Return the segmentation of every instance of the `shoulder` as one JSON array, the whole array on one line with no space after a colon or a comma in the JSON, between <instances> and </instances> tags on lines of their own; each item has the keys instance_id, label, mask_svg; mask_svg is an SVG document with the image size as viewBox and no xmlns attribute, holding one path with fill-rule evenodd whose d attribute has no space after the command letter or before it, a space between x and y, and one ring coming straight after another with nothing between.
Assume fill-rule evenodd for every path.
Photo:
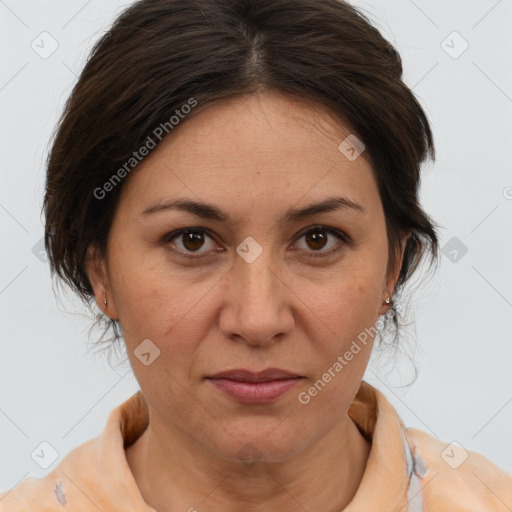
<instances>
[{"instance_id":1,"label":"shoulder","mask_svg":"<svg viewBox=\"0 0 512 512\"><path fill-rule=\"evenodd\" d=\"M146 428L149 420L147 404L139 391L111 411L106 424L100 435L83 443L69 452L53 470L42 478L27 478L9 490L0 492L0 512L53 512L57 510L73 510L73 512L83 512L91 510L91 499L98 510L153 510L145 508L138 488L126 460L125 446L133 442Z\"/></svg>"},{"instance_id":2,"label":"shoulder","mask_svg":"<svg viewBox=\"0 0 512 512\"><path fill-rule=\"evenodd\" d=\"M75 448L49 473L41 478L30 477L23 480L10 490L0 491L0 511L19 512L52 512L58 509L64 510L71 490L70 479L80 472L87 473L87 468L94 459L98 444L98 438L90 440ZM77 512L86 509L77 509Z\"/></svg>"},{"instance_id":3,"label":"shoulder","mask_svg":"<svg viewBox=\"0 0 512 512\"><path fill-rule=\"evenodd\" d=\"M467 450L455 443L446 443L418 429L406 429L407 435L413 454L420 466L427 468L421 479L422 494L426 510L436 510L436 512L451 512L455 511L476 512L510 512L512 508L512 476L497 466L481 454Z\"/></svg>"}]
</instances>

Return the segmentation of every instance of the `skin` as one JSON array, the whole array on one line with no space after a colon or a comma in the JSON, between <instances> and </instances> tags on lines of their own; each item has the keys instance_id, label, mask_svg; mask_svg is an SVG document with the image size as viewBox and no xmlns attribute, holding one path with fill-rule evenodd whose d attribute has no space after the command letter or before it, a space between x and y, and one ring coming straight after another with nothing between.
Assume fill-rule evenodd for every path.
<instances>
[{"instance_id":1,"label":"skin","mask_svg":"<svg viewBox=\"0 0 512 512\"><path fill-rule=\"evenodd\" d=\"M106 255L91 245L86 266L99 308L120 322L132 368L149 405L150 423L143 435L126 450L128 462L145 501L160 512L180 510L217 511L340 511L351 501L359 486L371 448L347 413L368 365L373 339L306 405L299 402L298 394L308 390L349 348L353 340L390 308L383 301L393 293L403 253L397 254L397 267L387 274L388 246L383 209L374 174L364 154L351 162L337 148L351 131L321 105L272 92L261 92L256 95L220 101L184 121L126 178L109 236ZM304 376L294 389L271 404L242 404L218 391L205 377L226 369L244 368L255 371L274 366ZM169 208L146 216L141 213L155 203L180 198L211 203L239 221L232 225ZM334 196L342 196L362 205L364 213L348 208L318 214L281 226L277 222L286 211ZM149 339L160 349L160 356L146 367L133 352L144 339ZM250 264L235 251L248 236L254 238L264 251ZM182 228L203 228L203 238L191 243L181 235L171 239L168 235ZM348 243L325 231L329 227L349 235ZM307 237L307 230L316 226L314 233L328 238L322 243ZM253 461L240 460L239 451L253 453ZM182 253L203 255L195 260L186 259ZM338 246L341 252L326 255Z\"/></svg>"}]
</instances>

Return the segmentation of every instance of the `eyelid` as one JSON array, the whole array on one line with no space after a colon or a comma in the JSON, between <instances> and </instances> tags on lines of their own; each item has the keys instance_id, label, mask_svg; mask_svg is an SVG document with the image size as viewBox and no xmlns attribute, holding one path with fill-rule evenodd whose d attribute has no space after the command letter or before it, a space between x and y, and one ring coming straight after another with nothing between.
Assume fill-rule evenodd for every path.
<instances>
[{"instance_id":1,"label":"eyelid","mask_svg":"<svg viewBox=\"0 0 512 512\"><path fill-rule=\"evenodd\" d=\"M306 228L295 237L296 240L300 240L304 236L315 231L323 231L334 236L340 240L341 244L337 244L337 246L326 251L306 251L310 253L308 257L327 257L335 254L342 250L345 245L352 243L352 239L347 233L336 228L320 225L315 225ZM216 237L208 230L210 229L199 227L189 227L180 229L167 234L163 237L162 242L167 245L174 245L170 243L170 241L188 232L203 232L214 241ZM198 259L210 256L212 252L199 253L185 252L179 249L171 248L171 250L188 259ZM221 252L219 249L217 252Z\"/></svg>"},{"instance_id":2,"label":"eyelid","mask_svg":"<svg viewBox=\"0 0 512 512\"><path fill-rule=\"evenodd\" d=\"M347 233L336 228L320 225L315 225L309 227L304 230L297 236L297 240L299 240L304 236L312 232L319 231L323 231L329 234L333 235L341 241L341 243L330 249L326 251L306 251L309 253L307 257L316 258L320 258L322 257L327 258L334 255L338 253L345 248L345 246L352 243L352 239Z\"/></svg>"},{"instance_id":3,"label":"eyelid","mask_svg":"<svg viewBox=\"0 0 512 512\"><path fill-rule=\"evenodd\" d=\"M171 241L172 240L188 232L202 232L204 233L213 240L215 240L215 236L213 236L207 228L197 227L191 227L189 228L183 228L172 232L167 234L163 237L162 242L165 245L172 246ZM197 260L211 255L211 253L197 253L185 252L180 249L171 247L171 250L179 255L192 260L195 259Z\"/></svg>"}]
</instances>

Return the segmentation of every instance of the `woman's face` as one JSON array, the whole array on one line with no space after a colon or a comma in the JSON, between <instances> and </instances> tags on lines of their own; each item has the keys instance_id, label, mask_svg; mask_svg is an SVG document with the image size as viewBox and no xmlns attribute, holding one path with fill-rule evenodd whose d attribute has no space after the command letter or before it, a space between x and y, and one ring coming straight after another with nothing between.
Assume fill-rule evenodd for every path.
<instances>
[{"instance_id":1,"label":"woman's face","mask_svg":"<svg viewBox=\"0 0 512 512\"><path fill-rule=\"evenodd\" d=\"M107 315L119 319L133 370L149 406L155 426L198 443L213 455L234 460L251 451L255 458L272 461L285 460L325 435L343 418L358 389L371 352L373 337L364 335L389 308L382 302L394 291L395 275L387 276L388 250L384 213L372 169L363 156L341 151L338 146L350 134L321 107L272 92L218 103L184 121L126 179L112 225L105 259L97 251L88 268L99 306L108 297ZM241 369L257 372L269 368L278 368L303 377L290 382L284 395L262 393L255 399L225 393L234 387L228 382L208 378L219 372ZM339 197L337 208L298 213L306 208ZM189 207L170 207L178 200ZM182 229L193 229L194 233L178 234ZM263 389L261 383L243 387Z\"/></svg>"}]
</instances>

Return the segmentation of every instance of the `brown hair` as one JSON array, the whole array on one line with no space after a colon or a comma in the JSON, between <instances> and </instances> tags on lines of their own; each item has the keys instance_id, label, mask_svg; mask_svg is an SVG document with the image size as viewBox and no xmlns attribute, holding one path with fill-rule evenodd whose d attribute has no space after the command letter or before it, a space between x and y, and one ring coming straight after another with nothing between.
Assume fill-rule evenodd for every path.
<instances>
[{"instance_id":1,"label":"brown hair","mask_svg":"<svg viewBox=\"0 0 512 512\"><path fill-rule=\"evenodd\" d=\"M428 157L434 158L433 138L426 115L410 89L403 83L401 58L364 14L346 2L334 0L139 0L125 10L96 44L68 100L56 131L47 164L47 181L43 208L46 217L45 243L52 271L73 288L87 305L92 303L93 291L85 270L86 250L91 243L104 250L123 181L100 197L94 191L103 186L133 157L133 152L145 144L160 125L172 129L168 120L192 99L199 105L190 115L224 98L270 89L324 104L362 140L376 176L385 214L389 246L389 269L393 268L401 233L409 232L396 290L400 289L416 269L427 247L431 250L431 263L438 258L438 242L434 224L419 205L420 165ZM114 339L119 339L119 324L112 320Z\"/></svg>"}]
</instances>

